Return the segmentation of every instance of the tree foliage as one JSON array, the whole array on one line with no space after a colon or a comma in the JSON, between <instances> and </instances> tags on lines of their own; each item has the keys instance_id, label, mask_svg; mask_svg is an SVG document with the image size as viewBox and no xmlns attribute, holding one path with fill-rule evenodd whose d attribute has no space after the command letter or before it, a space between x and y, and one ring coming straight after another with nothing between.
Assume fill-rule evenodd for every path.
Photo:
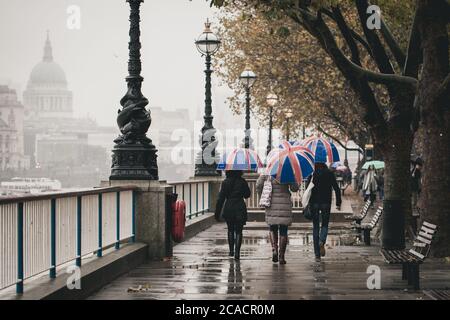
<instances>
[{"instance_id":1,"label":"tree foliage","mask_svg":"<svg viewBox=\"0 0 450 320\"><path fill-rule=\"evenodd\" d=\"M272 21L259 11L241 14L235 6L230 6L222 16L220 33L224 44L218 55L219 76L236 92L230 99L230 107L237 112L241 112L243 89L238 80L240 73L248 66L258 75L258 80L252 90L254 112L262 123L267 123L268 111L266 96L271 92L276 93L280 99L279 103L275 108L274 126L281 128L285 122L284 114L288 108L294 111L294 126L290 127L297 130L297 135L303 126L318 128L342 139L349 138L362 145L368 141L368 132L358 116L358 100L345 79L334 66L332 61L316 42L314 38L288 18Z\"/></svg>"},{"instance_id":2,"label":"tree foliage","mask_svg":"<svg viewBox=\"0 0 450 320\"><path fill-rule=\"evenodd\" d=\"M385 189L385 201L387 205L383 222L383 247L398 248L402 246L402 216L389 204L398 203L411 221L410 184L409 177L410 155L414 135L420 125L425 127L429 140L424 156L430 162L430 168L437 166L437 159L441 159L443 176L450 176L450 139L448 129L450 124L449 97L449 46L448 25L450 21L450 2L445 0L378 0L373 3L380 5L381 17L368 0L211 0L213 5L224 6L235 6L246 15L258 11L272 21L290 20L310 34L327 55L359 98L359 118L370 133L374 143L386 162ZM432 178L434 173L426 168L424 176L425 202L427 209L424 217L438 224L448 223L450 207L443 192L449 192L450 178L440 182ZM450 229L437 243L439 255L450 252ZM375 28L367 22L374 17L379 23ZM282 26L283 34L289 34L288 27ZM433 153L433 149L441 151L439 156ZM448 208L447 213L442 213L442 208Z\"/></svg>"}]
</instances>

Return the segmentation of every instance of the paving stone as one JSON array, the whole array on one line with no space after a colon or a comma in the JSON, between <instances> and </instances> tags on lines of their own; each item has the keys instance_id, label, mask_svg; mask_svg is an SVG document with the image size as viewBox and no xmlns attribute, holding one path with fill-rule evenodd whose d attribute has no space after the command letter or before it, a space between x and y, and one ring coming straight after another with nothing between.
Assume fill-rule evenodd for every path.
<instances>
[{"instance_id":1,"label":"paving stone","mask_svg":"<svg viewBox=\"0 0 450 320\"><path fill-rule=\"evenodd\" d=\"M174 257L168 261L150 261L114 281L92 296L91 299L160 299L167 300L176 299L247 300L262 299L285 300L351 300L355 299L412 300L429 299L422 291L409 290L406 282L401 280L401 267L384 264L377 245L369 247L360 244L354 245L344 245L343 237L355 236L348 223L331 223L330 228L330 237L327 243L327 256L318 264L314 260L311 231L311 224L296 224L291 228L289 245L286 255L287 265L279 265L271 262L271 250L267 237L267 227L264 223L250 222L245 228L241 261L237 262L227 256L226 228L224 224L217 224L185 242L174 247ZM421 285L423 289L448 289L450 285L450 265L441 259L428 259L421 267ZM368 277L367 268L372 265L380 266L381 272L381 290L368 290L366 284ZM148 285L148 290L143 292L127 292L129 287L137 287Z\"/></svg>"}]
</instances>

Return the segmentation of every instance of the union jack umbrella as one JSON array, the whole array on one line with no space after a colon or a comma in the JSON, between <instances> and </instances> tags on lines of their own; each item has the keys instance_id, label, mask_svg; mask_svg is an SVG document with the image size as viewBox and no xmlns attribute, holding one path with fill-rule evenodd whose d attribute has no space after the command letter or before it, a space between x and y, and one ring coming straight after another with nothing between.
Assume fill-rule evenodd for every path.
<instances>
[{"instance_id":1,"label":"union jack umbrella","mask_svg":"<svg viewBox=\"0 0 450 320\"><path fill-rule=\"evenodd\" d=\"M332 163L339 162L340 158L339 153L335 145L332 141L327 140L320 137L311 137L303 142L303 145L308 148L312 151L315 157L315 163Z\"/></svg>"},{"instance_id":2,"label":"union jack umbrella","mask_svg":"<svg viewBox=\"0 0 450 320\"><path fill-rule=\"evenodd\" d=\"M241 148L237 148L229 152L223 154L217 167L217 170L234 171L256 171L260 168L263 168L263 164L255 150Z\"/></svg>"},{"instance_id":3,"label":"union jack umbrella","mask_svg":"<svg viewBox=\"0 0 450 320\"><path fill-rule=\"evenodd\" d=\"M312 174L314 170L314 155L310 150L302 146L291 146L287 141L282 143L285 147L282 149L275 149L269 154L267 164L266 173L276 179L280 184L298 183L300 184Z\"/></svg>"},{"instance_id":4,"label":"union jack umbrella","mask_svg":"<svg viewBox=\"0 0 450 320\"><path fill-rule=\"evenodd\" d=\"M302 144L298 141L282 141L280 145L279 144L279 149L285 149L290 146L290 147L297 146L301 146Z\"/></svg>"}]
</instances>

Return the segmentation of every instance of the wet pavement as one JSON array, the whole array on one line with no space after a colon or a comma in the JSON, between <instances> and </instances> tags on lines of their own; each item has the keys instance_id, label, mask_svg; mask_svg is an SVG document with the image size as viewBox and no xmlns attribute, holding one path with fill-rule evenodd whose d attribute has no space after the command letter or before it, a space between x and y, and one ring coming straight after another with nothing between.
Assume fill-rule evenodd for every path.
<instances>
[{"instance_id":1,"label":"wet pavement","mask_svg":"<svg viewBox=\"0 0 450 320\"><path fill-rule=\"evenodd\" d=\"M241 261L237 262L227 256L226 228L225 224L217 224L188 241L174 247L174 256L171 260L149 262L114 281L92 296L91 299L207 299L216 300L239 299L409 299L429 299L420 291L407 290L407 282L401 280L401 266L387 266L378 253L379 247L376 243L369 247L362 245L350 229L348 223L335 223L331 225L326 257L319 263L314 262L311 224L295 224L290 230L290 241L286 255L287 265L274 264L271 260L271 250L268 240L265 223L249 223L244 231ZM450 264L440 259L429 259L421 267L421 279L422 289L450 289ZM368 290L367 283L369 266L378 266L381 271L381 290Z\"/></svg>"}]
</instances>

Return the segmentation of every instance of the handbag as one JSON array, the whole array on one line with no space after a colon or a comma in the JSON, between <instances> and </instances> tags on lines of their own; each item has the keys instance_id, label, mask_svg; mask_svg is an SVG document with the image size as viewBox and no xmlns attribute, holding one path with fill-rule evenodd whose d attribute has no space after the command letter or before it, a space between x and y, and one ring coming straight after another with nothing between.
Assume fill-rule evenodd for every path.
<instances>
[{"instance_id":1,"label":"handbag","mask_svg":"<svg viewBox=\"0 0 450 320\"><path fill-rule=\"evenodd\" d=\"M302 196L302 205L305 209L308 205L312 194L312 191L315 185L314 184L312 178L309 185L307 189L304 192Z\"/></svg>"},{"instance_id":2,"label":"handbag","mask_svg":"<svg viewBox=\"0 0 450 320\"><path fill-rule=\"evenodd\" d=\"M264 183L264 185L261 197L259 202L259 206L265 208L270 208L271 206L272 189L273 189L272 185L271 178L269 175L268 177Z\"/></svg>"},{"instance_id":3,"label":"handbag","mask_svg":"<svg viewBox=\"0 0 450 320\"><path fill-rule=\"evenodd\" d=\"M310 221L314 220L313 219L313 214L311 208L312 207L308 204L303 210L303 214L304 218Z\"/></svg>"},{"instance_id":4,"label":"handbag","mask_svg":"<svg viewBox=\"0 0 450 320\"><path fill-rule=\"evenodd\" d=\"M313 216L309 202L311 197L314 186L313 180L311 179L310 183L308 186L308 187L303 194L302 199L303 212L304 218L310 221L313 220Z\"/></svg>"}]
</instances>

